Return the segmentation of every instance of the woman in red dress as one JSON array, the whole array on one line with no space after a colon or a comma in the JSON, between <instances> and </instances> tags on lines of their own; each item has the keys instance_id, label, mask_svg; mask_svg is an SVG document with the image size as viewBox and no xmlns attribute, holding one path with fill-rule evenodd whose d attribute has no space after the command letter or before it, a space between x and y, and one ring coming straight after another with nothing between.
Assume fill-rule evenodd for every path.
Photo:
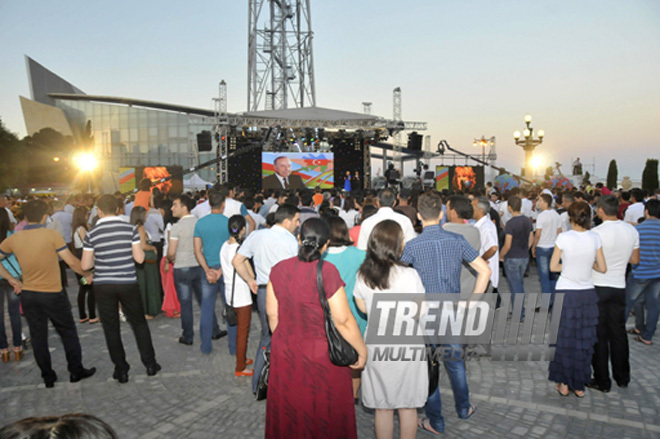
<instances>
[{"instance_id":1,"label":"woman in red dress","mask_svg":"<svg viewBox=\"0 0 660 439\"><path fill-rule=\"evenodd\" d=\"M331 263L324 263L322 268L323 284L332 317L339 332L358 352L359 360L349 368L336 366L330 362L324 320L324 313L320 303L316 281L316 267L319 259L327 247L329 238L329 227L322 219L312 218L304 222L301 228L301 245L298 256L281 262L273 267L267 289L267 313L272 335L271 363L266 414L266 438L337 438L348 439L357 437L355 413L350 368L362 369L366 361L367 351L357 324L350 310L343 283L336 268Z\"/></svg>"}]
</instances>

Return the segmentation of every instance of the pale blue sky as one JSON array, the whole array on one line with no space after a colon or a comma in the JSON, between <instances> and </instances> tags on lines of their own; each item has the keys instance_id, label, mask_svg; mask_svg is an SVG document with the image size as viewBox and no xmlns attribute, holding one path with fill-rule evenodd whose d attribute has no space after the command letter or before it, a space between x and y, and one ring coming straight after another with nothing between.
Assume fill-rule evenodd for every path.
<instances>
[{"instance_id":1,"label":"pale blue sky","mask_svg":"<svg viewBox=\"0 0 660 439\"><path fill-rule=\"evenodd\" d=\"M435 0L383 1L311 0L318 106L361 112L361 101L373 101L373 114L392 117L392 88L402 87L404 120L427 121L433 144L444 138L454 147L471 151L474 137L496 135L500 165L516 170L523 163L523 151L513 143L512 132L524 128L523 115L532 113L534 127L546 130L546 140L537 150L547 160L560 161L567 170L571 157L580 156L584 164L596 159L596 173L604 177L610 159L617 159L620 174L639 180L646 158L660 158L660 4L657 0L601 1L463 1ZM247 0L147 1L88 2L32 0L0 0L0 116L9 129L23 136L26 132L17 95L29 96L24 53L88 93L139 98L209 108L221 78L228 82L228 110L245 112L247 88Z\"/></svg>"}]
</instances>

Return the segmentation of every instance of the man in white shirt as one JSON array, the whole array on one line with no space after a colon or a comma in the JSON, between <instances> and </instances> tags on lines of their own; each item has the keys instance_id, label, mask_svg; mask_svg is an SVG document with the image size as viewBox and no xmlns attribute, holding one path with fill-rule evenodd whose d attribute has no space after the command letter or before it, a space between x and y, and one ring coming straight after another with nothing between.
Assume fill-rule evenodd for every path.
<instances>
[{"instance_id":1,"label":"man in white shirt","mask_svg":"<svg viewBox=\"0 0 660 439\"><path fill-rule=\"evenodd\" d=\"M542 294L551 294L550 307L552 307L554 300L554 295L558 274L550 271L550 260L554 250L556 240L559 233L561 233L561 219L558 213L551 208L553 199L549 194L541 193L537 200L537 208L540 212L537 217L536 228L532 250L532 256L536 258L537 265L541 286Z\"/></svg>"},{"instance_id":2,"label":"man in white shirt","mask_svg":"<svg viewBox=\"0 0 660 439\"><path fill-rule=\"evenodd\" d=\"M608 271L604 273L593 271L593 280L599 299L599 320L597 330L598 341L595 346L592 364L595 377L586 386L608 393L611 387L608 360L611 360L613 376L619 387L627 387L630 380L629 349L625 325L626 321L626 282L625 278L627 263L638 264L640 257L640 243L638 231L629 224L617 219L619 204L614 195L602 196L598 202L596 213L603 220L602 224L592 230L601 237L603 251Z\"/></svg>"},{"instance_id":3,"label":"man in white shirt","mask_svg":"<svg viewBox=\"0 0 660 439\"><path fill-rule=\"evenodd\" d=\"M226 183L221 186L220 190L225 196L225 207L223 214L228 218L234 215L240 215L244 217L246 221L246 236L256 230L255 220L250 216L248 211L242 202L235 199L235 185L231 183Z\"/></svg>"},{"instance_id":4,"label":"man in white shirt","mask_svg":"<svg viewBox=\"0 0 660 439\"><path fill-rule=\"evenodd\" d=\"M490 202L484 197L478 197L472 201L474 212L474 218L477 222L473 225L479 230L481 240L481 244L479 254L488 264L491 271L490 279L493 290L496 295L499 282L499 251L497 230L488 213L490 210Z\"/></svg>"},{"instance_id":5,"label":"man in white shirt","mask_svg":"<svg viewBox=\"0 0 660 439\"><path fill-rule=\"evenodd\" d=\"M644 192L640 189L636 188L631 191L630 201L631 205L626 209L624 217L624 221L633 225L637 225L639 218L644 217Z\"/></svg>"},{"instance_id":6,"label":"man in white shirt","mask_svg":"<svg viewBox=\"0 0 660 439\"><path fill-rule=\"evenodd\" d=\"M296 256L298 252L298 242L293 233L299 225L300 221L299 208L288 204L282 204L275 213L275 225L269 229L263 229L251 234L242 244L232 262L237 274L247 282L252 292L257 295L258 310L261 323L261 337L255 360L255 365L252 386L255 393L263 366L263 360L262 349L269 348L271 339L266 310L266 289L272 267L282 260ZM248 268L249 258L253 258L256 279Z\"/></svg>"},{"instance_id":7,"label":"man in white shirt","mask_svg":"<svg viewBox=\"0 0 660 439\"><path fill-rule=\"evenodd\" d=\"M202 202L196 205L190 212L199 219L211 213L211 208L208 197L209 197L208 192L212 189L208 189L206 195L206 199Z\"/></svg>"},{"instance_id":8,"label":"man in white shirt","mask_svg":"<svg viewBox=\"0 0 660 439\"><path fill-rule=\"evenodd\" d=\"M567 193L563 193L561 197L561 206L565 211L560 214L561 222L561 233L566 232L572 230L568 213L568 209L573 202L574 202L574 198L572 194Z\"/></svg>"},{"instance_id":9,"label":"man in white shirt","mask_svg":"<svg viewBox=\"0 0 660 439\"><path fill-rule=\"evenodd\" d=\"M357 247L362 250L366 250L369 237L375 225L387 219L397 222L402 227L405 242L409 241L417 236L412 223L408 217L393 210L393 207L396 200L396 195L392 189L387 188L379 191L378 198L379 209L376 214L368 218L362 223L358 239Z\"/></svg>"}]
</instances>

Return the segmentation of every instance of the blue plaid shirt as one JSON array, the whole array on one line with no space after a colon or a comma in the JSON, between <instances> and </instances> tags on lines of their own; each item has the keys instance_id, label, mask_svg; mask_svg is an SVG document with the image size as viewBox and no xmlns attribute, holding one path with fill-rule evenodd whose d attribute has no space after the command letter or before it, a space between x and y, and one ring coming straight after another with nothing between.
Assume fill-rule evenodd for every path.
<instances>
[{"instance_id":1,"label":"blue plaid shirt","mask_svg":"<svg viewBox=\"0 0 660 439\"><path fill-rule=\"evenodd\" d=\"M460 274L463 261L472 262L478 257L478 253L474 250L463 236L443 230L440 225L432 225L424 228L421 235L406 243L401 260L410 264L417 270L427 293L460 293Z\"/></svg>"}]
</instances>

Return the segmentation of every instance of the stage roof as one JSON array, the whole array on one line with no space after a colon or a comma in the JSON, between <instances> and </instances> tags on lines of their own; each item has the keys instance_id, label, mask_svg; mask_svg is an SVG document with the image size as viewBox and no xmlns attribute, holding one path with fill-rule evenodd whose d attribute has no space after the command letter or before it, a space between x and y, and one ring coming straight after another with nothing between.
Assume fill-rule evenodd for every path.
<instances>
[{"instance_id":1,"label":"stage roof","mask_svg":"<svg viewBox=\"0 0 660 439\"><path fill-rule=\"evenodd\" d=\"M295 108L276 110L269 110L249 112L242 113L245 116L255 118L281 119L298 120L321 121L375 121L383 119L376 116L360 113L337 110L319 107L304 107L302 108Z\"/></svg>"}]
</instances>

